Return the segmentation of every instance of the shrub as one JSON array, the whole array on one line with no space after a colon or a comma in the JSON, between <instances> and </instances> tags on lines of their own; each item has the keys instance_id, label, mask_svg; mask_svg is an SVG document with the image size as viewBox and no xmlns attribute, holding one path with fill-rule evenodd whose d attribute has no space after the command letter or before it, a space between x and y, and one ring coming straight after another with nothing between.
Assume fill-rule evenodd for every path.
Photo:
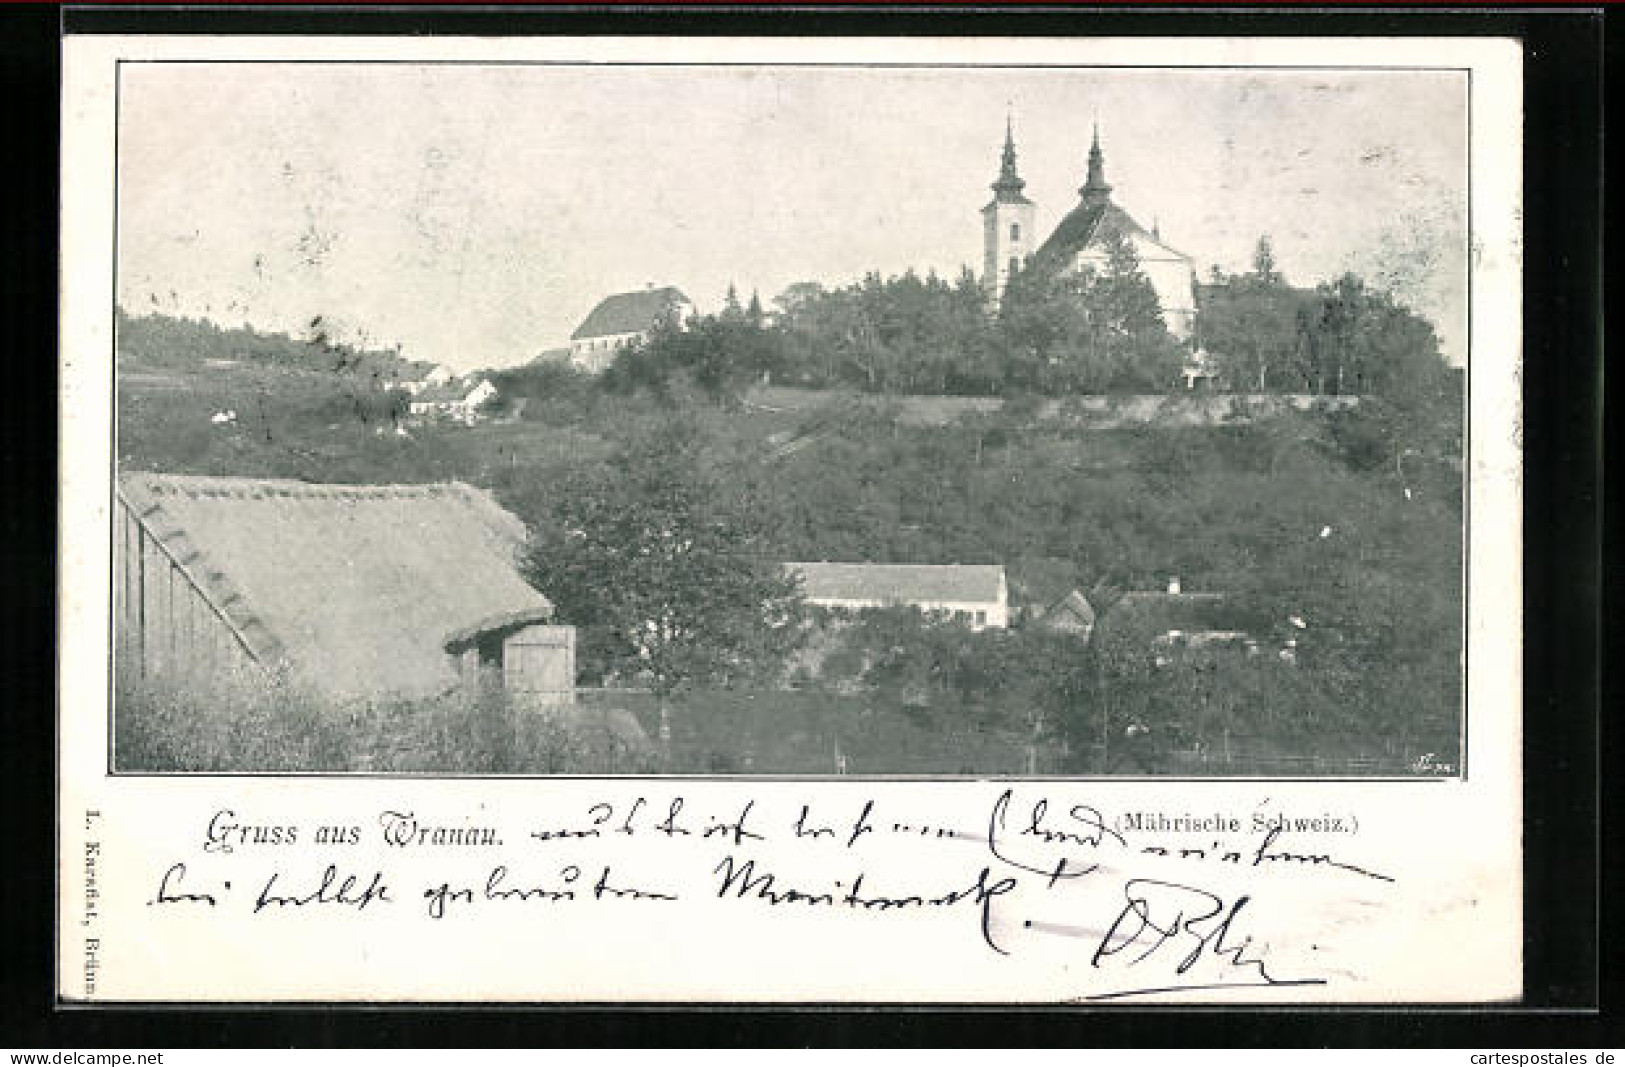
<instances>
[{"instance_id":1,"label":"shrub","mask_svg":"<svg viewBox=\"0 0 1625 1067\"><path fill-rule=\"evenodd\" d=\"M274 771L463 774L625 773L654 769L653 752L628 741L591 715L576 717L569 710L543 711L514 708L497 696L477 700L456 692L429 699L338 703L293 686L233 679L204 688L144 679L120 682L115 705L115 768L125 772L265 773Z\"/></svg>"},{"instance_id":2,"label":"shrub","mask_svg":"<svg viewBox=\"0 0 1625 1067\"><path fill-rule=\"evenodd\" d=\"M119 680L114 713L116 770L150 772L178 771L207 772L323 771L348 769L353 761L355 734L344 716L311 695L289 685L257 685L251 680L233 678L210 685L206 691L163 680Z\"/></svg>"}]
</instances>

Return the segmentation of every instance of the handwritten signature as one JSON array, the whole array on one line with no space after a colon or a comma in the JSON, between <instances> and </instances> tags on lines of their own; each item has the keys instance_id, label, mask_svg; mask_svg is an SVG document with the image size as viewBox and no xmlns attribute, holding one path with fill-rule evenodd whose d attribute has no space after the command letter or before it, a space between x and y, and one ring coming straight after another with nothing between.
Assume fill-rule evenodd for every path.
<instances>
[{"instance_id":1,"label":"handwritten signature","mask_svg":"<svg viewBox=\"0 0 1625 1067\"><path fill-rule=\"evenodd\" d=\"M1090 947L1090 968L1124 984L1119 988L1086 994L1084 1000L1113 1000L1180 992L1325 985L1326 979L1315 977L1280 978L1268 970L1261 952L1254 949L1252 937L1238 933L1242 912L1253 900L1247 895L1228 903L1217 894L1193 885L1138 877L1122 885L1122 906L1104 932L1096 928L1033 920L1023 925L1036 932L1081 939ZM1130 984L1132 975L1144 975L1143 984Z\"/></svg>"}]
</instances>

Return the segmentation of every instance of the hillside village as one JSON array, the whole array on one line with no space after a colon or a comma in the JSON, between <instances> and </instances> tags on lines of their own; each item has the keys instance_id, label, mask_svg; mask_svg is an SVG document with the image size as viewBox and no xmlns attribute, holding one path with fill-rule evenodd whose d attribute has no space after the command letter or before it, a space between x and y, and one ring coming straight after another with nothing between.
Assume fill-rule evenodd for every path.
<instances>
[{"instance_id":1,"label":"hillside village","mask_svg":"<svg viewBox=\"0 0 1625 1067\"><path fill-rule=\"evenodd\" d=\"M983 219L983 268L955 279L871 276L840 289L813 282L702 312L676 283L605 295L567 339L514 367L460 374L444 363L186 319L118 314L117 761L127 768L834 774L1408 774L1455 763L1460 727L1461 379L1441 360L1430 324L1353 276L1289 286L1260 237L1249 274L1200 276L1197 261L1115 201L1096 129L1076 205L1040 240L1008 125Z\"/></svg>"}]
</instances>

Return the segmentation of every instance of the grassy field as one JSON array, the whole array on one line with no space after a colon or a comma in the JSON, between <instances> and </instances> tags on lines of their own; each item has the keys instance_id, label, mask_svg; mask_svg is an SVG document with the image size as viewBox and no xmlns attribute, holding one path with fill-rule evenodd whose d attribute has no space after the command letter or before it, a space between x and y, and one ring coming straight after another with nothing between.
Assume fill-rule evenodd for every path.
<instances>
[{"instance_id":1,"label":"grassy field","mask_svg":"<svg viewBox=\"0 0 1625 1067\"><path fill-rule=\"evenodd\" d=\"M489 486L511 468L572 464L605 454L611 445L592 432L529 422L483 423L471 428L455 423L418 423L398 417L385 393L333 373L250 364L198 368L186 373L167 368L124 364L118 376L118 455L121 468L197 474L273 477L340 483L417 483L458 479ZM230 414L230 421L216 422L215 416Z\"/></svg>"},{"instance_id":2,"label":"grassy field","mask_svg":"<svg viewBox=\"0 0 1625 1067\"><path fill-rule=\"evenodd\" d=\"M667 769L675 773L837 774L1012 774L1024 771L1027 755L1024 737L975 724L945 724L874 697L809 691L768 691L708 690L679 696L670 702L667 718L671 734ZM650 738L659 738L660 708L653 694L601 691L584 695L588 701L632 710ZM1053 768L1052 755L1043 760Z\"/></svg>"}]
</instances>

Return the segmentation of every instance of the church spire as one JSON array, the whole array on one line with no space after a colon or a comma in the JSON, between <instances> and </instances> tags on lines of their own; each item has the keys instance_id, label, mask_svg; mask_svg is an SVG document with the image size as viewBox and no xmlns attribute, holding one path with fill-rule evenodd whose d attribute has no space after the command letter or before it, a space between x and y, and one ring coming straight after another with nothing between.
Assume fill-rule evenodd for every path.
<instances>
[{"instance_id":1,"label":"church spire","mask_svg":"<svg viewBox=\"0 0 1625 1067\"><path fill-rule=\"evenodd\" d=\"M1104 175L1104 159L1100 144L1098 123L1094 123L1093 136L1088 158L1088 167L1086 183L1079 190L1080 195L1088 202L1108 200L1112 187L1106 181Z\"/></svg>"},{"instance_id":2,"label":"church spire","mask_svg":"<svg viewBox=\"0 0 1625 1067\"><path fill-rule=\"evenodd\" d=\"M1007 114L1006 136L1002 152L1000 173L996 182L991 187L995 194L995 200L1002 202L1018 202L1024 199L1022 195L1025 183L1017 174L1016 151L1013 136L1013 126L1011 117Z\"/></svg>"}]
</instances>

